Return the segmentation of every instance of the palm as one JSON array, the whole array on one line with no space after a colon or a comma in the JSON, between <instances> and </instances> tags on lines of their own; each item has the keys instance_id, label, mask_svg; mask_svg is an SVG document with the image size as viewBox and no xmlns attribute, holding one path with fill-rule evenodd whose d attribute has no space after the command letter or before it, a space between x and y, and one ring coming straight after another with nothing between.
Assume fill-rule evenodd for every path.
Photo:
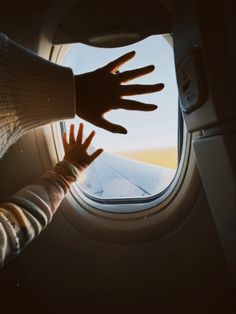
<instances>
[{"instance_id":1,"label":"palm","mask_svg":"<svg viewBox=\"0 0 236 314\"><path fill-rule=\"evenodd\" d=\"M99 127L115 133L127 133L127 131L124 127L112 123L104 119L104 114L111 110L118 109L149 111L155 110L158 106L151 104L147 104L139 102L133 100L123 99L123 96L129 96L157 92L163 89L164 85L162 84L146 85L123 85L121 84L149 73L154 70L154 66L150 65L145 67L121 73L118 72L119 67L135 56L135 52L131 52L122 56L116 60L95 71L75 76L76 89L77 95L77 104L76 113L82 118Z\"/></svg>"}]
</instances>

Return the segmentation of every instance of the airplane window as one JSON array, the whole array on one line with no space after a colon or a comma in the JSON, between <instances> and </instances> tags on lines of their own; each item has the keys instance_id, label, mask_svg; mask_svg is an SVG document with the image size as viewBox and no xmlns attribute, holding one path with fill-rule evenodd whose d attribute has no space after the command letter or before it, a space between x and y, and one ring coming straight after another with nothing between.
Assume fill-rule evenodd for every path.
<instances>
[{"instance_id":1,"label":"airplane window","mask_svg":"<svg viewBox=\"0 0 236 314\"><path fill-rule=\"evenodd\" d=\"M94 70L117 58L128 51L136 50L136 56L121 68L121 71L142 67L151 64L155 65L154 72L143 77L133 80L132 83L145 84L164 83L165 87L161 92L129 98L148 103L154 103L158 105L158 110L151 112L145 112L118 110L108 113L105 117L112 122L124 125L128 130L128 135L113 134L92 125L78 118L66 121L62 126L68 130L71 121L78 127L79 122L84 122L86 134L95 129L96 134L93 142L94 146L104 148L104 152L88 169L85 180L78 185L81 192L88 197L99 202L120 201L140 200L144 201L150 197L157 196L167 188L175 176L178 164L178 96L172 44L172 37L168 35L159 35L149 37L135 44L119 48L97 48L81 44L73 44L69 46L64 55L61 64L72 68L75 75Z\"/></svg>"}]
</instances>

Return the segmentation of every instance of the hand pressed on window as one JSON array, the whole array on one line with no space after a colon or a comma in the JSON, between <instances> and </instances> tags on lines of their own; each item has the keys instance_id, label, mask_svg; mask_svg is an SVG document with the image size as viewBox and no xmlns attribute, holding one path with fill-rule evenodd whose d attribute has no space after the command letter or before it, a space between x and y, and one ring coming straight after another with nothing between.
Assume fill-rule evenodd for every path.
<instances>
[{"instance_id":1,"label":"hand pressed on window","mask_svg":"<svg viewBox=\"0 0 236 314\"><path fill-rule=\"evenodd\" d=\"M103 151L103 149L98 149L90 155L86 152L89 147L95 134L95 131L92 131L88 137L83 141L83 129L84 127L82 123L80 123L79 128L76 139L75 137L74 130L74 124L71 124L70 127L69 137L69 141L67 141L67 136L65 132L63 135L63 142L65 153L64 160L69 162L73 164L81 171L85 170Z\"/></svg>"},{"instance_id":2,"label":"hand pressed on window","mask_svg":"<svg viewBox=\"0 0 236 314\"><path fill-rule=\"evenodd\" d=\"M154 70L154 66L150 65L145 67L120 73L118 70L126 62L134 57L135 53L134 51L126 54L115 60L103 67L91 72L79 75L75 75L76 95L76 114L82 118L95 125L102 128L115 133L127 133L126 129L120 125L115 124L110 122L104 118L104 114L115 109L120 109L146 111L156 110L157 106L153 104L147 104L133 100L123 99L124 96L131 96L141 94L151 93L160 91L164 88L164 84L161 83L152 85L123 85L121 84L147 74Z\"/></svg>"}]
</instances>

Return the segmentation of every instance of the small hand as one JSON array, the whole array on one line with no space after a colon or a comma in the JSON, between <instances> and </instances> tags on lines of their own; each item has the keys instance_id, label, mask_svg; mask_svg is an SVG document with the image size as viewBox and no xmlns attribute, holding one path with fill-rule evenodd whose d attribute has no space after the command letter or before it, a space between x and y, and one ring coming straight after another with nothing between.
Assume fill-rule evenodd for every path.
<instances>
[{"instance_id":1,"label":"small hand","mask_svg":"<svg viewBox=\"0 0 236 314\"><path fill-rule=\"evenodd\" d=\"M124 99L121 97L157 92L163 89L164 84L144 85L123 85L121 84L149 73L154 70L154 66L150 65L145 67L120 73L118 70L124 63L134 57L135 53L134 51L126 54L115 60L103 67L91 72L75 76L76 92L76 112L78 116L99 127L115 133L127 133L126 129L120 125L114 124L104 119L104 114L114 109L120 109L146 111L156 110L157 106L152 104L147 104L132 100Z\"/></svg>"},{"instance_id":2,"label":"small hand","mask_svg":"<svg viewBox=\"0 0 236 314\"><path fill-rule=\"evenodd\" d=\"M70 129L69 138L69 142L68 144L66 133L63 134L63 142L65 153L64 160L69 162L75 165L78 169L78 170L82 171L86 169L103 151L103 149L97 149L93 154L89 155L88 156L87 150L90 145L95 134L95 131L92 131L88 137L87 137L83 143L82 144L83 132L83 125L84 124L80 123L77 137L75 140L74 129L74 124L71 124Z\"/></svg>"}]
</instances>

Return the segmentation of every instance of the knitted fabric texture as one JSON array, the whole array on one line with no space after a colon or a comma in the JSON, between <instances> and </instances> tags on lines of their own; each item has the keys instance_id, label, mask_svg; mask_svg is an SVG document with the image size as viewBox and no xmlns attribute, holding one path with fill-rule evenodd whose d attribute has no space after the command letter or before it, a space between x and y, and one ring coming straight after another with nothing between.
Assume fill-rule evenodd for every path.
<instances>
[{"instance_id":1,"label":"knitted fabric texture","mask_svg":"<svg viewBox=\"0 0 236 314\"><path fill-rule=\"evenodd\" d=\"M28 131L34 128L48 123L73 117L75 113L74 88L74 83L71 69L58 66L41 58L24 48L11 41L4 35L0 33L0 160L7 150L17 139ZM79 173L75 166L65 161L62 161L56 165L54 169L47 172L40 179L25 187L19 191L5 202L0 205L0 267L17 254L35 237L40 233L51 220L53 215L73 182L77 180Z\"/></svg>"},{"instance_id":2,"label":"knitted fabric texture","mask_svg":"<svg viewBox=\"0 0 236 314\"><path fill-rule=\"evenodd\" d=\"M71 69L59 66L48 61L34 54L30 51L18 45L0 33L0 158L4 155L8 148L21 136L28 131L36 127L52 122L74 117L75 113L75 103L73 74Z\"/></svg>"}]
</instances>

